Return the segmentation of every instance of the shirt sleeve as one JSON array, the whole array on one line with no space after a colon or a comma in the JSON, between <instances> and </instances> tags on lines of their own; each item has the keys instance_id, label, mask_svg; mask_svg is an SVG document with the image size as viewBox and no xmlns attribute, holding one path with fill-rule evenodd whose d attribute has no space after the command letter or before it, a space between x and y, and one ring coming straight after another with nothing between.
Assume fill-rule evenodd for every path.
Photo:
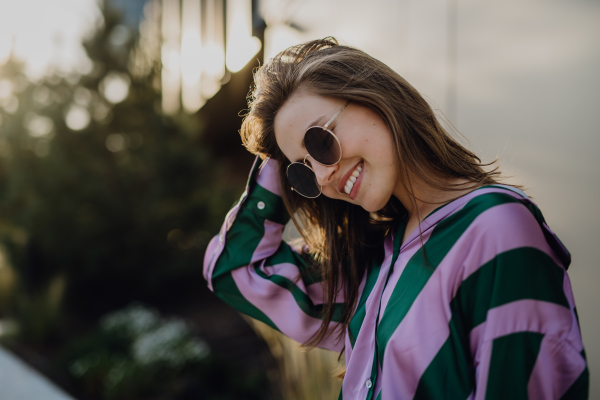
<instances>
[{"instance_id":1,"label":"shirt sleeve","mask_svg":"<svg viewBox=\"0 0 600 400\"><path fill-rule=\"evenodd\" d=\"M529 200L518 204L504 205L509 212L503 213L503 226L512 226L512 232L498 233L489 228L486 241L493 240L496 245L504 240L516 240L515 236L523 236L522 245L500 252L462 283L472 284L474 289L469 318L479 322L470 333L471 348L475 367L475 399L588 399L589 375L571 285L567 274L564 255L566 251L547 226L536 207Z\"/></svg>"},{"instance_id":2,"label":"shirt sleeve","mask_svg":"<svg viewBox=\"0 0 600 400\"><path fill-rule=\"evenodd\" d=\"M281 198L281 190L278 178L278 164L273 159L262 163L257 156L247 186L240 200L228 214L218 235L211 240L206 252L204 262L204 276L210 289L221 299L239 311L263 322L301 343L308 342L321 326L323 304L321 283L318 277L308 272L309 265L306 258L301 252L282 240L283 229L289 218ZM338 322L334 320L329 326L329 335L317 346L340 352L344 341L336 341Z\"/></svg>"}]
</instances>

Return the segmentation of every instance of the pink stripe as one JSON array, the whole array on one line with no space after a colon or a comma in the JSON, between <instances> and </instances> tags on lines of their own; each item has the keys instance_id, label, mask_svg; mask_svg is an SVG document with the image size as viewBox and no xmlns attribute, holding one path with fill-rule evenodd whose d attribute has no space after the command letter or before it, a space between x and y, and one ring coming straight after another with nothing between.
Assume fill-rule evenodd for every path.
<instances>
[{"instance_id":1,"label":"pink stripe","mask_svg":"<svg viewBox=\"0 0 600 400\"><path fill-rule=\"evenodd\" d=\"M522 196L507 189L495 188L484 188L475 190L447 204L426 218L421 224L421 230L424 231L435 225L442 220L461 209L472 199L481 195L492 193L500 193L509 195L517 199L521 200L525 199ZM408 237L406 243L418 235L418 230L416 230Z\"/></svg>"},{"instance_id":2,"label":"pink stripe","mask_svg":"<svg viewBox=\"0 0 600 400\"><path fill-rule=\"evenodd\" d=\"M258 184L262 187L279 196L281 196L281 187L279 181L279 167L277 162L273 159L269 159L262 164L258 176L256 180Z\"/></svg>"},{"instance_id":3,"label":"pink stripe","mask_svg":"<svg viewBox=\"0 0 600 400\"><path fill-rule=\"evenodd\" d=\"M210 288L211 284L211 278L212 272L211 263L212 259L216 252L218 244L218 235L213 237L209 243L206 250L204 258L203 267L203 275L205 279L208 283Z\"/></svg>"},{"instance_id":4,"label":"pink stripe","mask_svg":"<svg viewBox=\"0 0 600 400\"><path fill-rule=\"evenodd\" d=\"M512 249L525 246L537 248L551 254L551 250L546 242L538 223L530 212L521 203L508 203L493 207L478 216L451 249L434 272L402 321L388 342L384 357L384 384L383 393L397 393L399 398L410 398L414 397L419 380L448 337L449 333L448 324L452 316L450 304L462 282L465 279L498 254ZM393 376L397 371L408 371L399 376ZM427 314L427 319L422 318Z\"/></svg>"},{"instance_id":5,"label":"pink stripe","mask_svg":"<svg viewBox=\"0 0 600 400\"><path fill-rule=\"evenodd\" d=\"M419 235L425 236L425 233L434 228L437 224L439 222L462 209L469 201L481 195L492 193L500 193L509 195L520 200L526 199L530 201L525 194L519 195L511 190L505 185L498 185L507 187L507 189L495 188L489 188L477 189L447 204L429 216L421 222L419 227L412 232L402 244L401 251L402 251L419 237Z\"/></svg>"},{"instance_id":6,"label":"pink stripe","mask_svg":"<svg viewBox=\"0 0 600 400\"><path fill-rule=\"evenodd\" d=\"M324 303L323 296L323 288L321 282L317 282L306 287L304 283L299 277L300 273L296 265L288 263L284 263L272 265L266 265L263 263L260 269L269 276L276 275L284 277L295 283L303 292L309 296L315 305ZM281 244L282 233L284 226L265 219L265 234L256 249L252 259L252 263L262 260L274 254ZM337 303L343 303L344 299L344 295L343 291L339 291L334 301Z\"/></svg>"},{"instance_id":7,"label":"pink stripe","mask_svg":"<svg viewBox=\"0 0 600 400\"><path fill-rule=\"evenodd\" d=\"M488 310L486 321L471 331L470 338L470 343L473 354L477 354L477 350L483 342L491 341L499 337L518 332L535 332L553 336L569 342L571 338L572 325L577 323L573 319L570 310L558 304L542 301L528 299L513 302ZM577 344L573 341L572 345Z\"/></svg>"},{"instance_id":8,"label":"pink stripe","mask_svg":"<svg viewBox=\"0 0 600 400\"><path fill-rule=\"evenodd\" d=\"M258 275L252 267L243 267L233 271L232 276L242 295L247 300L269 317L282 333L299 342L303 343L310 339L319 328L321 324L321 320L307 315L300 309L291 292ZM332 335L333 331L339 324L331 323L329 329L330 334L318 346L336 351L341 351L344 342L335 343L336 332Z\"/></svg>"},{"instance_id":9,"label":"pink stripe","mask_svg":"<svg viewBox=\"0 0 600 400\"><path fill-rule=\"evenodd\" d=\"M537 332L545 335L528 386L529 397L533 399L543 399L560 398L577 378L585 368L585 362L577 349L582 347L581 338L573 336L573 325L577 325L571 311L562 306L552 303L535 300L520 300L492 309L488 313L486 321L473 330L470 337L471 348L475 355L476 364L481 359L479 366L489 369L489 360L484 360L484 351L491 347L494 339L518 332ZM477 377L478 388L483 391L477 394L485 393L485 386L481 386L480 379L487 379L487 375Z\"/></svg>"},{"instance_id":10,"label":"pink stripe","mask_svg":"<svg viewBox=\"0 0 600 400\"><path fill-rule=\"evenodd\" d=\"M581 334L579 325L577 322L577 317L575 313L575 303L569 276L565 272L563 283L563 289L569 302L571 310L571 317L574 322L572 326L571 332L569 334L569 341L574 345L577 352L581 352L583 349L583 344L581 340Z\"/></svg>"},{"instance_id":11,"label":"pink stripe","mask_svg":"<svg viewBox=\"0 0 600 400\"><path fill-rule=\"evenodd\" d=\"M323 295L322 282L317 282L308 286L306 286L302 279L298 279L299 271L296 265L289 263L282 263L270 266L266 265L262 263L260 268L262 272L269 276L276 275L283 277L295 283L296 287L309 296L314 305L324 304ZM343 303L344 293L339 291L333 302L339 303Z\"/></svg>"},{"instance_id":12,"label":"pink stripe","mask_svg":"<svg viewBox=\"0 0 600 400\"><path fill-rule=\"evenodd\" d=\"M276 274L296 282L299 272L298 267L290 263L282 263L271 266L265 265L265 259L275 253L281 244L283 225L265 219L264 225L265 232L251 259L250 266L240 268L233 271L232 276L243 296L251 303L268 316L283 333L295 340L303 343L310 339L319 328L321 324L321 320L307 315L301 310L291 292L270 281L259 276L254 269L254 264L260 261L260 269L269 276ZM318 346L333 350L340 351L344 343L335 343L334 337L328 337ZM298 280L295 285L305 293L309 294L302 280ZM331 331L337 327L338 323L331 323L330 327Z\"/></svg>"},{"instance_id":13,"label":"pink stripe","mask_svg":"<svg viewBox=\"0 0 600 400\"><path fill-rule=\"evenodd\" d=\"M528 383L528 397L531 399L560 399L585 369L586 365L585 361L578 351L568 342L554 336L546 335L542 341L538 356Z\"/></svg>"},{"instance_id":14,"label":"pink stripe","mask_svg":"<svg viewBox=\"0 0 600 400\"><path fill-rule=\"evenodd\" d=\"M256 261L264 259L274 254L282 243L282 233L285 226L269 220L264 220L264 233L262 238L255 250L251 259L251 263L255 263Z\"/></svg>"},{"instance_id":15,"label":"pink stripe","mask_svg":"<svg viewBox=\"0 0 600 400\"><path fill-rule=\"evenodd\" d=\"M240 208L241 204L239 203L230 210L227 215L218 235L212 239L205 253L203 273L208 285L208 288L213 292L212 277L216 263L223 251L225 246L225 237L227 232L231 226Z\"/></svg>"},{"instance_id":16,"label":"pink stripe","mask_svg":"<svg viewBox=\"0 0 600 400\"><path fill-rule=\"evenodd\" d=\"M308 296L310 297L314 305L324 304L323 291L323 286L321 282L317 282L306 287ZM334 297L334 303L344 303L344 293L341 289Z\"/></svg>"}]
</instances>

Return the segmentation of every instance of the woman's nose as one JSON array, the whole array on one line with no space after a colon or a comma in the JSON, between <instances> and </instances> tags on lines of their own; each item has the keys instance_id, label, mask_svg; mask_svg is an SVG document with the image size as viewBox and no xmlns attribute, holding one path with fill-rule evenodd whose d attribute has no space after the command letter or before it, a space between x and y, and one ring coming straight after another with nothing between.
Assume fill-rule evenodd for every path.
<instances>
[{"instance_id":1,"label":"woman's nose","mask_svg":"<svg viewBox=\"0 0 600 400\"><path fill-rule=\"evenodd\" d=\"M311 166L315 174L317 181L319 185L324 186L330 185L333 181L333 176L337 169L339 165L335 165L329 166L323 165L316 162L313 162Z\"/></svg>"}]
</instances>

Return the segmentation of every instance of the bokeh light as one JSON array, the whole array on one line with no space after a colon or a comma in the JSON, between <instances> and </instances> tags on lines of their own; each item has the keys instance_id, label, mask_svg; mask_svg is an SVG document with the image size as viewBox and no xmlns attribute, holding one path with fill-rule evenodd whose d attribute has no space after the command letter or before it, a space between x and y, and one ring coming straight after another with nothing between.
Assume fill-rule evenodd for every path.
<instances>
[{"instance_id":1,"label":"bokeh light","mask_svg":"<svg viewBox=\"0 0 600 400\"><path fill-rule=\"evenodd\" d=\"M100 85L100 90L105 98L110 102L114 104L119 103L126 99L129 92L130 80L129 76L125 74L114 72L110 72L105 76Z\"/></svg>"},{"instance_id":2,"label":"bokeh light","mask_svg":"<svg viewBox=\"0 0 600 400\"><path fill-rule=\"evenodd\" d=\"M31 137L39 138L42 137L50 137L50 134L53 132L54 124L51 118L44 116L38 115L32 112L28 112L25 117L25 125Z\"/></svg>"},{"instance_id":3,"label":"bokeh light","mask_svg":"<svg viewBox=\"0 0 600 400\"><path fill-rule=\"evenodd\" d=\"M119 152L125 149L126 143L125 137L123 135L115 133L112 133L107 136L106 142L106 146L108 150L114 153Z\"/></svg>"},{"instance_id":4,"label":"bokeh light","mask_svg":"<svg viewBox=\"0 0 600 400\"><path fill-rule=\"evenodd\" d=\"M90 114L87 109L79 105L73 104L69 109L66 114L65 119L66 124L71 130L78 131L85 129L89 125L90 121Z\"/></svg>"}]
</instances>

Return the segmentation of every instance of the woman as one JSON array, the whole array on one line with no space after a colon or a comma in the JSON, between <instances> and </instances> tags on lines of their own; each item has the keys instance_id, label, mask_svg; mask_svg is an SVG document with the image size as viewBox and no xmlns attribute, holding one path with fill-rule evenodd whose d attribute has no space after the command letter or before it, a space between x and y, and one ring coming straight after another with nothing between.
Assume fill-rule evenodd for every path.
<instances>
[{"instance_id":1,"label":"woman","mask_svg":"<svg viewBox=\"0 0 600 400\"><path fill-rule=\"evenodd\" d=\"M245 193L228 215L219 235L208 246L204 267L209 287L225 302L302 343L345 353L346 369L340 399L473 398L587 398L588 372L567 271L571 256L545 223L542 214L520 189L498 184L498 170L485 171L479 159L449 136L418 92L391 69L357 49L339 45L332 37L289 48L257 70L248 113L240 133L246 147L257 156ZM291 216L305 241L296 247L282 241L283 226Z\"/></svg>"}]
</instances>

